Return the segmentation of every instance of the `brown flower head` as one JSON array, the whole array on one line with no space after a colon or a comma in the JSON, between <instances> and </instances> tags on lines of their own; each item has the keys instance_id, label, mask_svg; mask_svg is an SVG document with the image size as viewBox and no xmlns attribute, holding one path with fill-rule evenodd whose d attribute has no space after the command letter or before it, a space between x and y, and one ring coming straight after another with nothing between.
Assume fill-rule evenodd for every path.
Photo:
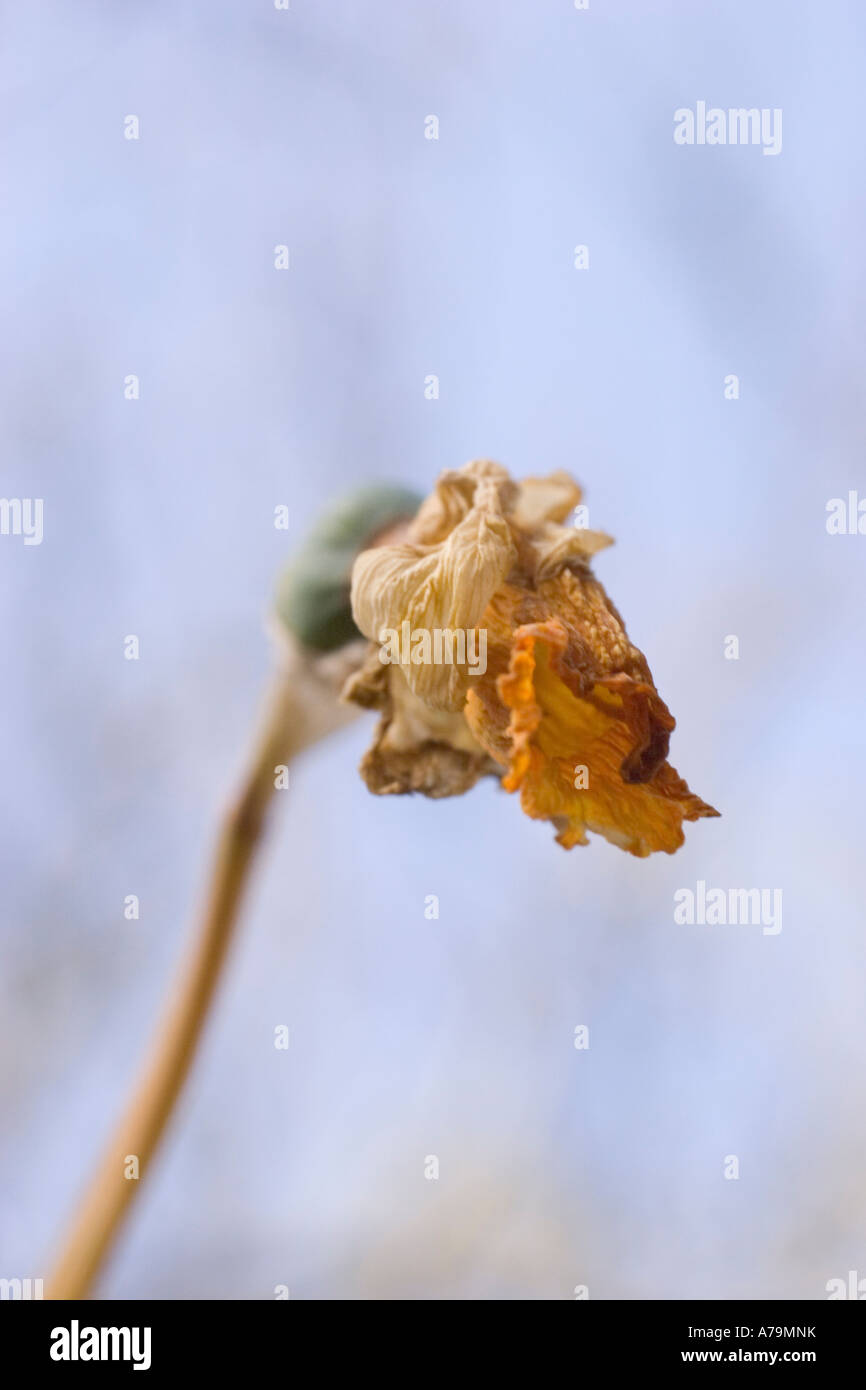
<instances>
[{"instance_id":1,"label":"brown flower head","mask_svg":"<svg viewBox=\"0 0 866 1390\"><path fill-rule=\"evenodd\" d=\"M466 792L483 774L497 775L506 791L519 791L523 810L532 817L552 820L563 847L586 843L589 830L640 857L657 850L675 851L683 841L682 822L719 814L693 794L665 759L675 721L656 690L644 655L630 643L620 616L591 572L590 558L612 541L604 534L562 524L581 499L580 487L564 472L515 484L500 465L483 459L443 474L408 528L406 542L363 551L356 560L351 581L354 622L371 643L364 666L347 683L345 698L382 712L374 742L360 768L369 788L378 794L418 791L433 797Z\"/></svg>"}]
</instances>

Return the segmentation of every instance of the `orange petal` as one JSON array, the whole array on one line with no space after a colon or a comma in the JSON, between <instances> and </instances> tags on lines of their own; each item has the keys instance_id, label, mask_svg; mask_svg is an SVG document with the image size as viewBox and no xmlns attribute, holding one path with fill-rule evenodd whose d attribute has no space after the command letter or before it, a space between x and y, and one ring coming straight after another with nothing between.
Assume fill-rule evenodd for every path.
<instances>
[{"instance_id":1,"label":"orange petal","mask_svg":"<svg viewBox=\"0 0 866 1390\"><path fill-rule=\"evenodd\" d=\"M480 681L469 693L465 714L475 737L506 769L502 785L509 791L520 790L522 809L533 818L552 819L558 830L557 840L566 847L586 843L586 830L602 834L613 843L642 858L655 850L674 851L683 843L682 821L718 814L690 792L686 784L657 752L675 723L651 683L619 671L591 681L582 691L573 666L568 664L569 633L557 617L520 627L512 634L509 666L492 681Z\"/></svg>"}]
</instances>

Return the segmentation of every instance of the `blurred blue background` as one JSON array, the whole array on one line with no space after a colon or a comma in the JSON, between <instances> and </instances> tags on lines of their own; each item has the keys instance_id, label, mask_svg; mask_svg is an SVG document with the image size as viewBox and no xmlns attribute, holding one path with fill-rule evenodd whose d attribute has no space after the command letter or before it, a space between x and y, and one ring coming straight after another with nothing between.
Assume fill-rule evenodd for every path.
<instances>
[{"instance_id":1,"label":"blurred blue background","mask_svg":"<svg viewBox=\"0 0 866 1390\"><path fill-rule=\"evenodd\" d=\"M866 1272L866 1088L863 1019L864 537L827 535L826 501L866 487L864 471L864 11L856 4L592 2L585 13L566 0L329 1L67 4L3 5L2 494L44 498L44 543L1 536L4 729L0 1275L47 1277L50 1253L138 1063L200 892L219 808L237 773L270 663L263 623L278 568L325 504L354 483L387 476L428 491L439 470L489 455L518 475L568 468L585 485L591 524L618 538L595 565L678 720L671 761L724 818L689 826L679 854L637 861L599 840L566 854L492 782L453 802L370 798L355 771L372 729L366 716L301 758L273 825L234 958L190 1086L99 1291L103 1297L268 1298L284 1283L294 1298L546 1298L738 1297L824 1298L827 1279ZM673 111L697 103L783 109L783 152L674 145ZM783 929L676 926L672 894L696 883L783 889ZM292 1030L288 1054L272 1046L279 1023ZM279 503L290 508L289 535L272 524ZM574 245L589 246L589 270L574 270ZM140 661L122 657L129 633L140 636ZM440 919L424 919L425 895L439 895ZM137 923L122 914L129 893L142 901ZM727 374L740 376L740 399L724 399ZM589 1050L573 1048L576 1025L590 1027ZM278 244L290 247L290 270L273 268ZM129 373L140 377L140 400L123 398ZM139 116L140 140L123 138L128 114Z\"/></svg>"}]
</instances>

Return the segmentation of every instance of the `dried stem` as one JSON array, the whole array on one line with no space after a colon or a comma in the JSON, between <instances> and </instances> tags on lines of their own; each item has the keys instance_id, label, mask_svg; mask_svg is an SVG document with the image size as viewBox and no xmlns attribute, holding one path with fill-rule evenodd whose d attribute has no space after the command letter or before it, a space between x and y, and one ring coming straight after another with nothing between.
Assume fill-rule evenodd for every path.
<instances>
[{"instance_id":1,"label":"dried stem","mask_svg":"<svg viewBox=\"0 0 866 1390\"><path fill-rule=\"evenodd\" d=\"M125 1176L129 1155L137 1156L140 1176L144 1178L192 1063L237 922L239 908L275 787L275 767L287 764L294 753L350 716L336 705L333 672L327 666L320 672L294 650L274 686L240 791L223 816L207 895L190 953L181 970L144 1067L124 1113L107 1146L81 1202L47 1286L46 1298L60 1300L86 1298L141 1183Z\"/></svg>"}]
</instances>

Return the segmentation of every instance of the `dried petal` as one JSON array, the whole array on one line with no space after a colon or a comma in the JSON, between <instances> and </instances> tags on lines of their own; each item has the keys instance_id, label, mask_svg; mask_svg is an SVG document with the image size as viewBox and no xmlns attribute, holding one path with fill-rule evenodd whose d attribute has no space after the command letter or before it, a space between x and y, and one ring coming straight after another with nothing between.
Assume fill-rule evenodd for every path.
<instances>
[{"instance_id":1,"label":"dried petal","mask_svg":"<svg viewBox=\"0 0 866 1390\"><path fill-rule=\"evenodd\" d=\"M372 641L385 642L387 633L401 634L406 622L411 633L476 630L488 602L511 568L516 552L503 508L515 489L498 466L481 464L474 472L453 473L440 480L433 505L423 504L409 534L427 536L425 543L381 547L361 553L354 565L352 584L352 611L357 626ZM469 675L467 662L442 665L416 660L417 650L399 663L410 689L432 709L460 711L464 704ZM445 538L436 543L428 539L442 532Z\"/></svg>"},{"instance_id":2,"label":"dried petal","mask_svg":"<svg viewBox=\"0 0 866 1390\"><path fill-rule=\"evenodd\" d=\"M481 743L507 768L502 784L508 791L520 790L522 810L534 818L553 819L559 831L556 839L567 848L584 843L589 829L641 858L656 850L674 851L683 841L682 821L718 814L693 794L663 758L674 721L652 686L621 673L594 682L578 695L582 683L568 663L569 634L556 618L518 628L513 634L508 669L492 684L485 680L471 690L466 707L467 720Z\"/></svg>"},{"instance_id":3,"label":"dried petal","mask_svg":"<svg viewBox=\"0 0 866 1390\"><path fill-rule=\"evenodd\" d=\"M350 678L343 691L343 699L364 707L381 709L382 713L373 744L363 759L360 770L369 789L378 794L397 794L417 791L431 797L443 797L462 793L470 789L481 776L499 771L496 764L474 739L463 714L431 709L413 693L399 667L381 665L376 647L371 647L366 661L359 671Z\"/></svg>"}]
</instances>

